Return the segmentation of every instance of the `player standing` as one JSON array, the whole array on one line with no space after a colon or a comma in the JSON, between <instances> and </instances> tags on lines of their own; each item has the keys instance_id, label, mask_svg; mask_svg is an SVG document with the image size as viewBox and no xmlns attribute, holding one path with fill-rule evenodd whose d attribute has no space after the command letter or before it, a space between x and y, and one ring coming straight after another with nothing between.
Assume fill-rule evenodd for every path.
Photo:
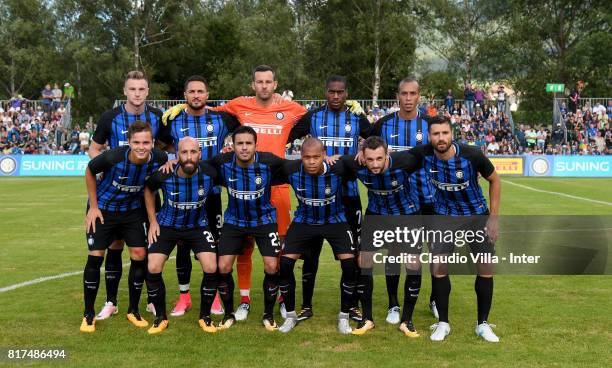
<instances>
[{"instance_id":1,"label":"player standing","mask_svg":"<svg viewBox=\"0 0 612 368\"><path fill-rule=\"evenodd\" d=\"M377 121L373 126L371 134L381 136L387 143L390 151L403 151L419 145L428 143L428 128L426 118L419 113L418 106L420 95L420 87L418 81L414 78L409 77L403 79L399 82L397 96L400 110ZM400 308L398 300L398 289L401 271L398 265L388 265L386 272L386 281L389 304L386 322L396 324L400 322ZM422 215L433 215L434 191L424 171L420 170L410 177L410 185L416 190ZM437 317L434 296L434 286L430 298L430 308L435 317Z\"/></svg>"},{"instance_id":2,"label":"player standing","mask_svg":"<svg viewBox=\"0 0 612 368\"><path fill-rule=\"evenodd\" d=\"M325 89L326 105L305 114L297 123L291 134L290 141L308 135L317 138L323 143L327 156L342 155L355 155L358 150L360 137L368 138L371 125L365 116L351 112L346 104L348 94L346 78L338 75L331 75L326 82ZM303 302L301 310L297 317L300 322L313 316L312 305L312 300L322 244L322 237L320 244L312 244L308 253L304 255L304 261L302 277ZM344 213L352 232L352 236L356 244L360 241L362 209L357 180L343 182L341 202L344 207ZM357 321L361 321L361 314L358 308L354 307L351 310L351 318Z\"/></svg>"},{"instance_id":3,"label":"player standing","mask_svg":"<svg viewBox=\"0 0 612 368\"><path fill-rule=\"evenodd\" d=\"M138 306L146 272L146 217L143 210L143 191L146 178L156 172L161 165L167 161L167 155L162 151L153 148L153 135L149 123L137 121L128 126L127 139L128 145L116 148L99 155L90 161L86 170L85 179L89 198L86 219L86 235L89 253L83 276L85 312L80 331L85 332L95 332L94 305L99 285L100 270L104 257L105 251L116 238L125 239L130 251L131 263L129 275L129 305L127 317L129 321L138 327L144 327L149 324L140 316ZM96 182L96 174L104 173L101 182Z\"/></svg>"},{"instance_id":4,"label":"player standing","mask_svg":"<svg viewBox=\"0 0 612 368\"><path fill-rule=\"evenodd\" d=\"M88 153L91 159L101 154L106 144L111 149L129 144L127 137L129 126L136 121L144 121L150 124L154 138L158 138L158 134L162 115L161 111L145 103L149 92L148 82L143 72L139 71L130 71L125 77L123 92L126 98L125 103L102 114L97 124ZM105 305L95 319L104 320L117 313L117 299L118 289L122 274L122 254L124 243L122 239L116 239L109 248L106 256L105 269L105 281L107 295ZM157 144L163 146L163 143L158 140Z\"/></svg>"},{"instance_id":5,"label":"player standing","mask_svg":"<svg viewBox=\"0 0 612 368\"><path fill-rule=\"evenodd\" d=\"M464 218L468 229L476 231L485 229L487 235L483 241L470 242L470 251L474 254L494 254L495 250L494 244L498 236L498 218L501 194L501 182L493 164L478 148L453 142L451 122L447 117L436 117L429 120L429 136L430 144L416 147L406 154L416 157L414 168L424 168L437 189L434 209L435 215L450 216L460 220ZM492 303L493 289L493 264L486 262L487 257L479 258L480 262L476 262L477 276L475 282L475 289L477 297L477 317L476 334L489 342L498 342L499 340L487 322ZM434 270L435 296L439 314L439 322L433 325L433 331L430 338L434 341L443 341L450 332L448 309L451 286L448 274L448 266L444 261L433 265ZM434 243L430 252L435 255L448 255L454 250L454 243ZM489 182L490 208L478 182L479 174Z\"/></svg>"}]
</instances>

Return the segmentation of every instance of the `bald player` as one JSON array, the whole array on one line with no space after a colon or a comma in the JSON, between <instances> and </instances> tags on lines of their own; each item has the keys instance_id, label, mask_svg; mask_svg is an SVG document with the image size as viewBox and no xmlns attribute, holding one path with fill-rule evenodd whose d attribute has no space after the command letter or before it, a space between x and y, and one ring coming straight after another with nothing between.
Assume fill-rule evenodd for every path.
<instances>
[{"instance_id":1,"label":"bald player","mask_svg":"<svg viewBox=\"0 0 612 368\"><path fill-rule=\"evenodd\" d=\"M201 149L198 141L191 137L184 137L179 141L177 153L179 162L170 173L157 172L146 181L145 202L150 225L148 235L148 271L146 279L149 297L155 306L156 318L148 332L153 335L164 331L168 325L165 296L165 288L162 273L165 263L178 242L193 251L201 265L203 273L200 291L201 297L199 324L203 331L212 333L217 331L210 317L211 308L217 289L217 263L216 245L208 223L206 211L206 200L212 193L217 180L217 170L201 160ZM158 190L162 191L164 202L158 214L155 213L155 194Z\"/></svg>"}]
</instances>

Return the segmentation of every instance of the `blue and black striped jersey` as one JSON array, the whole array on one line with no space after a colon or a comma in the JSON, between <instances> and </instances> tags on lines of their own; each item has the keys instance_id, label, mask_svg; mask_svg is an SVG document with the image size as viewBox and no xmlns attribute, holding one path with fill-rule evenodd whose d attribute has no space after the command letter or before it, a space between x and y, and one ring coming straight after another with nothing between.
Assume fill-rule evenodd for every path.
<instances>
[{"instance_id":1,"label":"blue and black striped jersey","mask_svg":"<svg viewBox=\"0 0 612 368\"><path fill-rule=\"evenodd\" d=\"M368 203L367 212L379 215L407 215L412 214L420 210L419 200L414 191L411 191L409 178L411 174L403 168L408 165L403 163L406 159L397 152L392 152L389 158L389 168L380 174L374 174L365 166L361 166L354 160L355 156L343 156L340 162L355 174L368 190Z\"/></svg>"},{"instance_id":2,"label":"blue and black striped jersey","mask_svg":"<svg viewBox=\"0 0 612 368\"><path fill-rule=\"evenodd\" d=\"M198 171L191 178L185 178L178 175L178 170L180 166L176 165L172 173L166 174L160 171L157 172L147 180L146 186L153 191L162 190L164 200L161 208L157 215L157 220L160 226L170 227L177 229L187 229L207 226L207 216L205 206L206 199L210 194L217 178L217 172L212 166L205 162L201 161L198 167Z\"/></svg>"},{"instance_id":3,"label":"blue and black striped jersey","mask_svg":"<svg viewBox=\"0 0 612 368\"><path fill-rule=\"evenodd\" d=\"M320 175L310 175L305 172L301 160L291 160L284 163L282 170L284 177L293 188L296 197L298 201L298 206L294 214L293 222L317 225L346 222L344 207L341 200L341 189L343 181L342 173L341 169L343 165L338 163L330 167L327 163L323 163L324 167L324 172Z\"/></svg>"},{"instance_id":4,"label":"blue and black striped jersey","mask_svg":"<svg viewBox=\"0 0 612 368\"><path fill-rule=\"evenodd\" d=\"M158 138L161 122L162 112L156 108L146 105L143 113L137 115L128 113L125 109L125 105L123 104L102 114L92 138L95 142L102 145L108 142L108 147L112 149L120 146L124 146L128 144L128 140L127 135L129 126L134 122L138 120L148 122L152 128L154 138Z\"/></svg>"},{"instance_id":5,"label":"blue and black striped jersey","mask_svg":"<svg viewBox=\"0 0 612 368\"><path fill-rule=\"evenodd\" d=\"M347 108L345 111L335 112L325 105L317 109L308 112L297 123L292 132L291 139L300 138L307 135L317 138L323 142L328 156L339 155L355 155L359 148L359 137L368 138L372 126L365 116L353 114ZM343 196L359 197L359 189L356 181L345 181L343 188Z\"/></svg>"},{"instance_id":6,"label":"blue and black striped jersey","mask_svg":"<svg viewBox=\"0 0 612 368\"><path fill-rule=\"evenodd\" d=\"M461 216L480 215L488 213L488 206L478 181L478 173L486 178L493 174L495 167L487 157L478 148L454 142L455 155L448 161L441 160L436 157L433 147L429 144L416 147L405 154L416 158L416 162L409 164L413 168L423 168L426 172L432 183L436 188L434 206L435 213L441 215Z\"/></svg>"},{"instance_id":7,"label":"blue and black striped jersey","mask_svg":"<svg viewBox=\"0 0 612 368\"><path fill-rule=\"evenodd\" d=\"M284 160L268 152L255 152L255 162L244 169L236 163L235 153L231 152L215 156L210 162L217 170L221 180L221 184L227 188L228 198L228 204L224 214L224 222L240 227L254 227L268 224L276 223L276 211L270 202L271 185L279 184L279 177L283 177L280 171Z\"/></svg>"},{"instance_id":8,"label":"blue and black striped jersey","mask_svg":"<svg viewBox=\"0 0 612 368\"><path fill-rule=\"evenodd\" d=\"M98 208L106 211L119 212L124 212L143 207L144 189L145 181L159 169L167 160L167 156L165 152L157 149L152 150L150 159L145 164L139 165L133 163L129 160L130 146L122 146L104 152L90 161L88 167L91 172L94 176L100 173L104 173L102 180L98 181L96 189L98 204Z\"/></svg>"},{"instance_id":9,"label":"blue and black striped jersey","mask_svg":"<svg viewBox=\"0 0 612 368\"><path fill-rule=\"evenodd\" d=\"M395 152L408 150L416 146L428 143L428 125L425 117L420 114L415 119L409 120L404 120L399 117L399 111L384 117L377 121L373 126L371 135L380 136L386 141L390 150ZM434 195L435 190L428 180L425 172L421 170L415 173L410 177L411 185L416 189L420 203L433 203Z\"/></svg>"},{"instance_id":10,"label":"blue and black striped jersey","mask_svg":"<svg viewBox=\"0 0 612 368\"><path fill-rule=\"evenodd\" d=\"M236 118L228 114L222 112L218 112L206 109L205 113L200 116L189 115L185 109L172 120L165 125L161 125L159 138L164 142L170 144L174 144L174 148L178 153L178 146L180 139L189 136L195 138L199 143L202 154L202 160L208 160L219 154L223 148L226 137L241 125Z\"/></svg>"}]
</instances>

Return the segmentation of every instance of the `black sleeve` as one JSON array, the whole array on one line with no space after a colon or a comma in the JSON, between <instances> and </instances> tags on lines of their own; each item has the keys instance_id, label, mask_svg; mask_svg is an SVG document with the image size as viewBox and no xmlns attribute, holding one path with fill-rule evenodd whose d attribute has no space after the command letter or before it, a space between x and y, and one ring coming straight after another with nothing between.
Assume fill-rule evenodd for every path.
<instances>
[{"instance_id":1,"label":"black sleeve","mask_svg":"<svg viewBox=\"0 0 612 368\"><path fill-rule=\"evenodd\" d=\"M490 159L485 156L483 152L479 149L473 149L473 148L469 150L470 154L468 159L469 159L471 163L474 167L484 178L488 178L496 170Z\"/></svg>"},{"instance_id":2,"label":"black sleeve","mask_svg":"<svg viewBox=\"0 0 612 368\"><path fill-rule=\"evenodd\" d=\"M167 156L166 152L163 151L157 148L153 148L153 153L155 161L160 165L160 166L165 164L168 160L168 156Z\"/></svg>"},{"instance_id":3,"label":"black sleeve","mask_svg":"<svg viewBox=\"0 0 612 368\"><path fill-rule=\"evenodd\" d=\"M161 188L164 182L171 174L166 174L160 171L157 171L146 180L145 185L146 187L155 192L156 191Z\"/></svg>"},{"instance_id":4,"label":"black sleeve","mask_svg":"<svg viewBox=\"0 0 612 368\"><path fill-rule=\"evenodd\" d=\"M104 152L97 156L88 163L88 167L94 176L95 175L110 170L113 166L124 159L125 151L130 147L126 146L118 147Z\"/></svg>"},{"instance_id":5,"label":"black sleeve","mask_svg":"<svg viewBox=\"0 0 612 368\"><path fill-rule=\"evenodd\" d=\"M269 166L272 174L272 185L284 184L287 180L286 176L283 172L283 165L287 161L271 153L265 152L258 152L259 156L259 162Z\"/></svg>"},{"instance_id":6,"label":"black sleeve","mask_svg":"<svg viewBox=\"0 0 612 368\"><path fill-rule=\"evenodd\" d=\"M342 177L346 181L350 181L356 179L356 172L360 166L358 164L354 159L355 156L351 155L345 155L340 158L330 169L332 173ZM351 165L357 164L355 167L348 167L349 163ZM346 156L348 164L344 160Z\"/></svg>"},{"instance_id":7,"label":"black sleeve","mask_svg":"<svg viewBox=\"0 0 612 368\"><path fill-rule=\"evenodd\" d=\"M360 136L365 139L369 137L371 134L373 130L373 126L365 116L360 116L359 122L360 132Z\"/></svg>"},{"instance_id":8,"label":"black sleeve","mask_svg":"<svg viewBox=\"0 0 612 368\"><path fill-rule=\"evenodd\" d=\"M382 129L383 119L380 119L373 124L372 125L369 132L369 136L380 136L381 134Z\"/></svg>"},{"instance_id":9,"label":"black sleeve","mask_svg":"<svg viewBox=\"0 0 612 368\"><path fill-rule=\"evenodd\" d=\"M199 166L201 172L208 176L212 178L214 186L215 185L221 185L221 179L217 169L212 165L211 166L210 161L200 161Z\"/></svg>"},{"instance_id":10,"label":"black sleeve","mask_svg":"<svg viewBox=\"0 0 612 368\"><path fill-rule=\"evenodd\" d=\"M221 117L227 128L229 133L231 133L237 128L241 125L239 121L235 116L225 112L221 112Z\"/></svg>"},{"instance_id":11,"label":"black sleeve","mask_svg":"<svg viewBox=\"0 0 612 368\"><path fill-rule=\"evenodd\" d=\"M216 155L212 158L211 159L206 161L208 164L212 165L215 169L219 170L219 169L223 164L231 161L234 157L234 152L226 152L228 153L223 153Z\"/></svg>"},{"instance_id":12,"label":"black sleeve","mask_svg":"<svg viewBox=\"0 0 612 368\"><path fill-rule=\"evenodd\" d=\"M415 149L421 146L419 146L407 151L393 152L391 153L392 163L392 168L396 169L401 169L406 171L410 173L414 172L418 170L422 167L423 157L421 150Z\"/></svg>"},{"instance_id":13,"label":"black sleeve","mask_svg":"<svg viewBox=\"0 0 612 368\"><path fill-rule=\"evenodd\" d=\"M310 132L311 123L313 111L309 111L305 114L304 114L294 126L291 131L288 138L287 143L292 143L295 139L299 139L309 134Z\"/></svg>"},{"instance_id":14,"label":"black sleeve","mask_svg":"<svg viewBox=\"0 0 612 368\"><path fill-rule=\"evenodd\" d=\"M107 143L111 136L112 126L112 122L116 114L115 110L112 110L104 112L97 123L97 126L92 138L92 140L99 144L103 145L103 144Z\"/></svg>"},{"instance_id":15,"label":"black sleeve","mask_svg":"<svg viewBox=\"0 0 612 368\"><path fill-rule=\"evenodd\" d=\"M159 131L158 131L156 139L160 140L166 144L170 145L174 143L174 139L172 136L171 131L171 127L172 121L168 121L165 125L160 119Z\"/></svg>"}]
</instances>

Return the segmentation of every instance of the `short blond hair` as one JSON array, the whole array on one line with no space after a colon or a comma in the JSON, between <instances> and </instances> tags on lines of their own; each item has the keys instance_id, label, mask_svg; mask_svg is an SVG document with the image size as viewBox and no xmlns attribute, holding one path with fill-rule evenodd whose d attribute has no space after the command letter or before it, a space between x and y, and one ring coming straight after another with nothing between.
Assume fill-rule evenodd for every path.
<instances>
[{"instance_id":1,"label":"short blond hair","mask_svg":"<svg viewBox=\"0 0 612 368\"><path fill-rule=\"evenodd\" d=\"M148 82L148 81L145 75L142 71L136 70L132 71L131 71L126 74L125 81L126 82L131 79L140 80L144 80Z\"/></svg>"}]
</instances>

